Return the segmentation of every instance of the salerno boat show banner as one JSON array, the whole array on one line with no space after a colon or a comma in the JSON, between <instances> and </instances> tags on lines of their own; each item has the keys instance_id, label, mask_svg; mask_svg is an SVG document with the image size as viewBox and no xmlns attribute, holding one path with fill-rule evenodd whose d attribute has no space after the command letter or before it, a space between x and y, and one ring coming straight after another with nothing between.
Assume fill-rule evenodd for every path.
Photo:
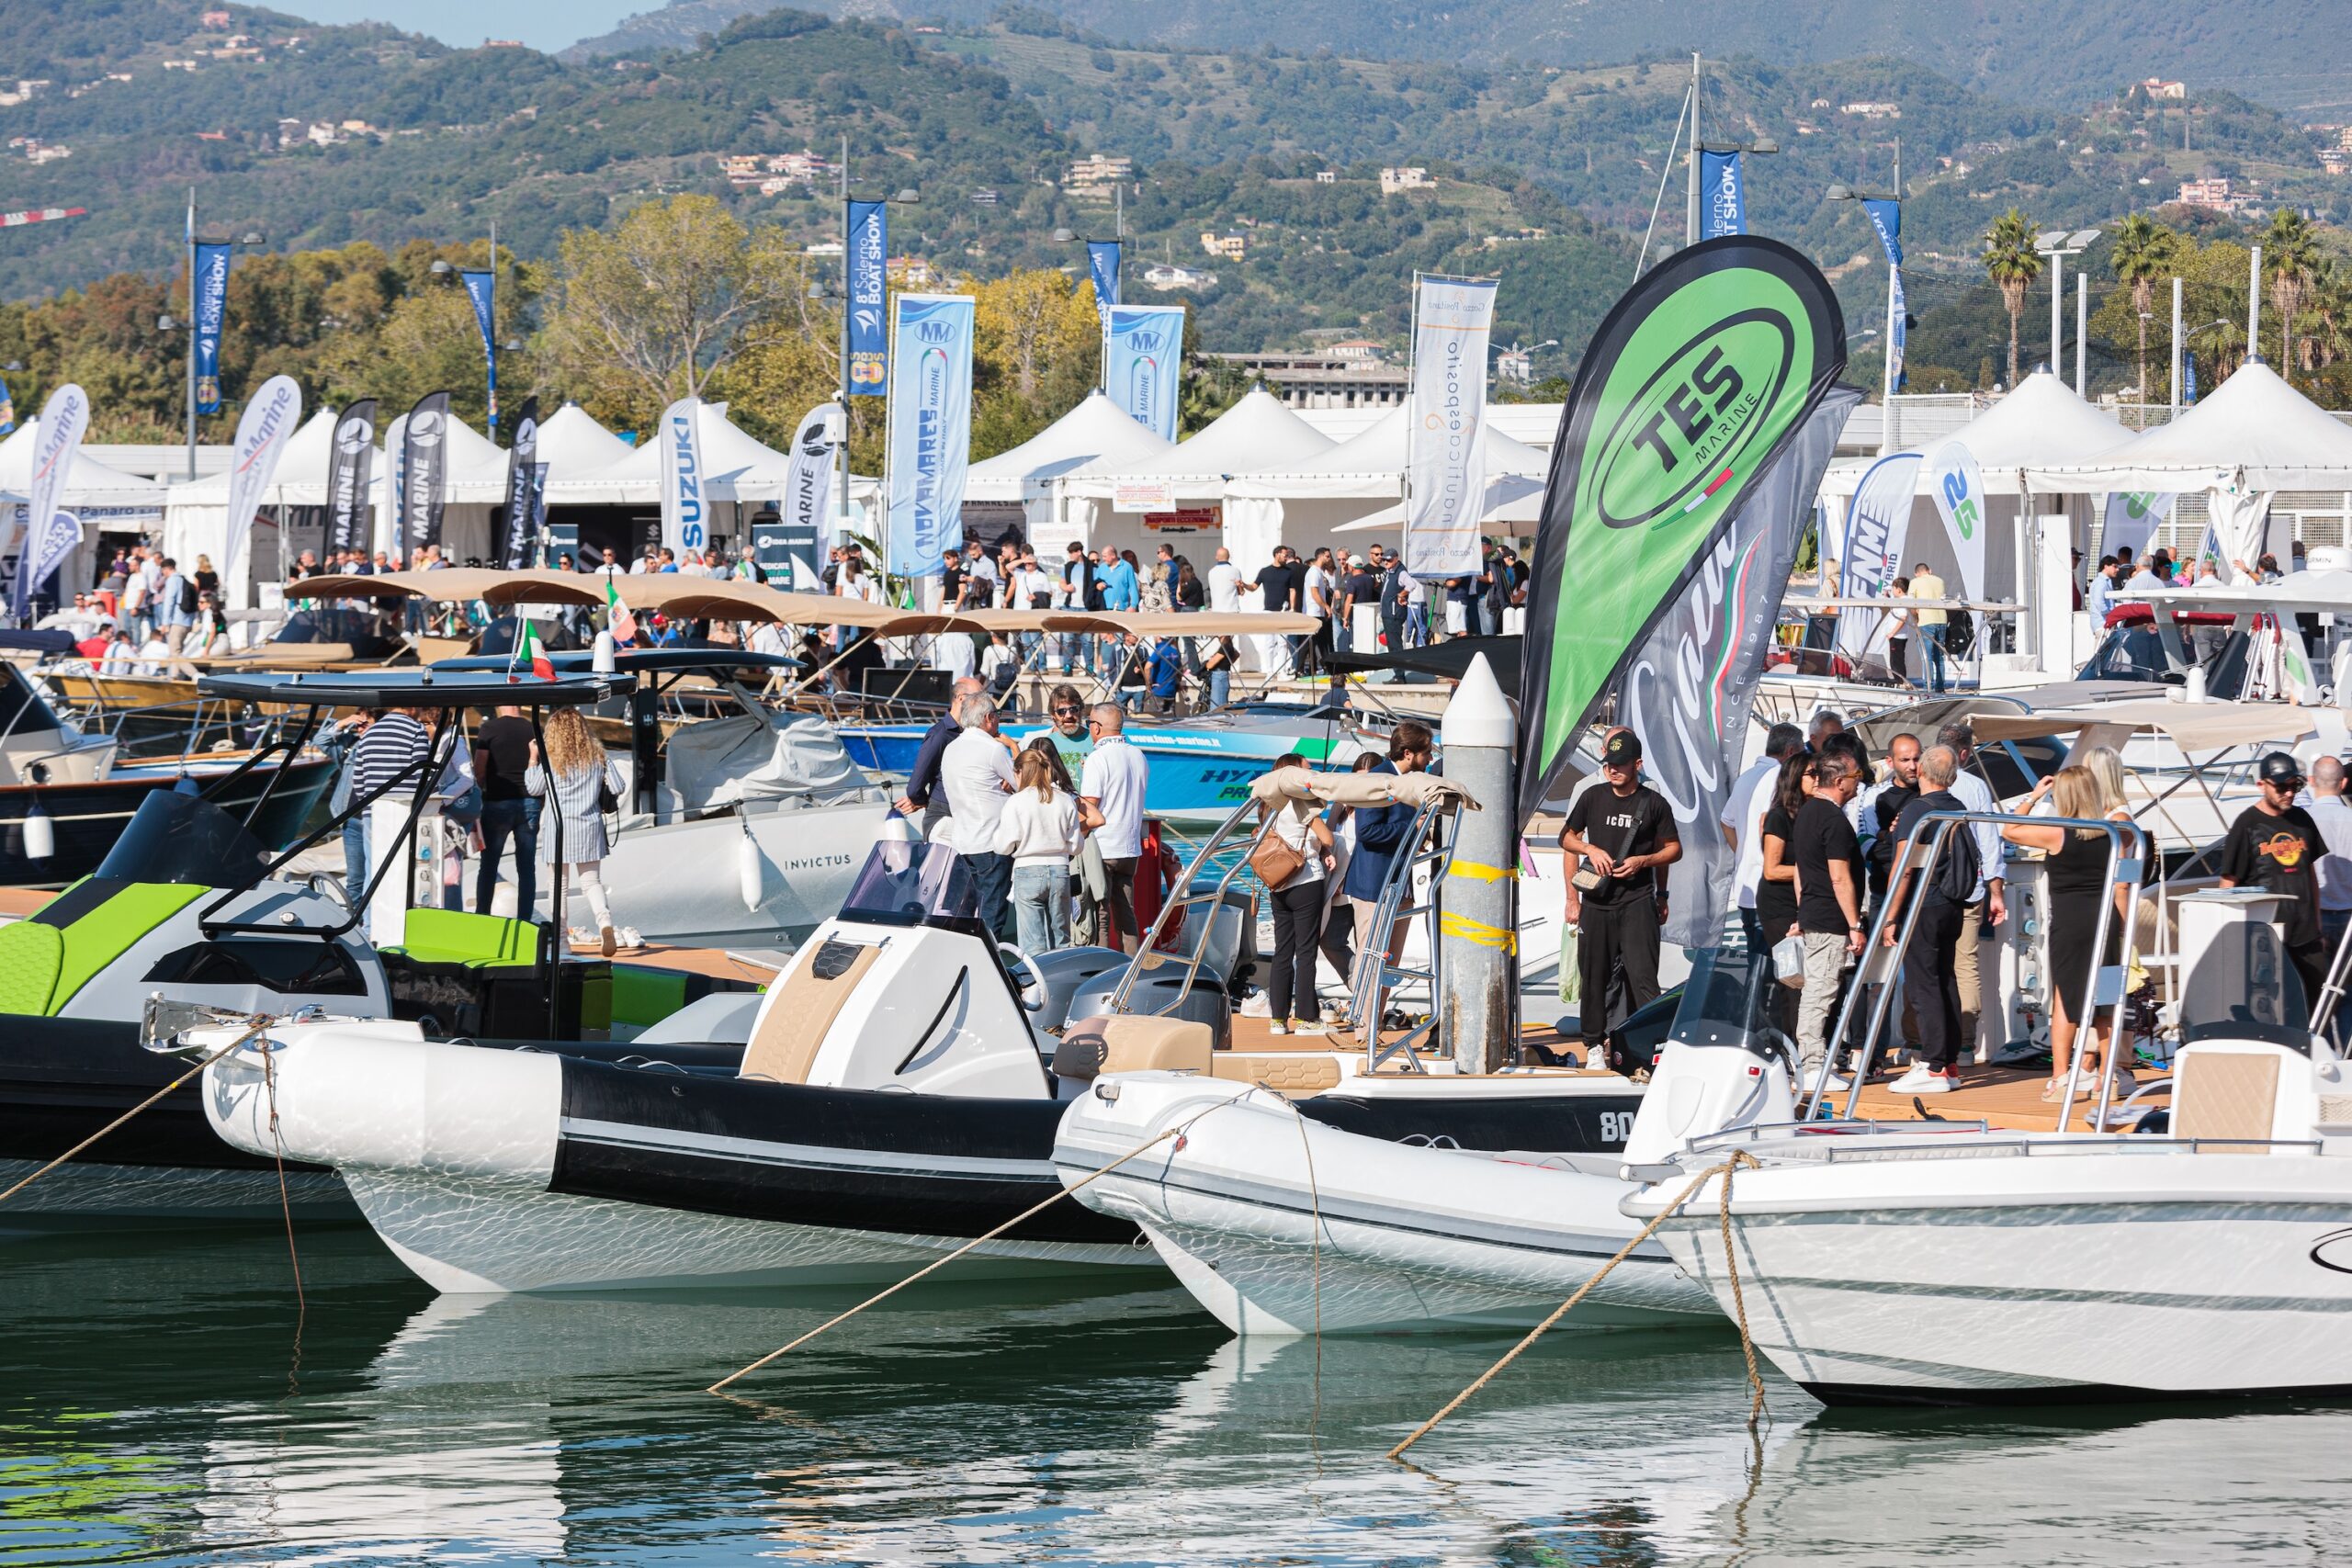
<instances>
[{"instance_id":1,"label":"salerno boat show banner","mask_svg":"<svg viewBox=\"0 0 2352 1568\"><path fill-rule=\"evenodd\" d=\"M851 396L886 396L888 353L886 325L888 242L887 207L885 203L850 201L848 207L846 257L848 279L847 321L848 391Z\"/></svg>"},{"instance_id":2,"label":"salerno boat show banner","mask_svg":"<svg viewBox=\"0 0 2352 1568\"><path fill-rule=\"evenodd\" d=\"M1564 413L1534 550L1531 613L1521 677L1519 818L1523 822L1558 782L1579 739L1653 627L1706 561L1773 463L1846 366L1842 311L1821 272L1797 250L1768 238L1744 236L1705 242L1675 254L1648 273L1610 310L1583 357Z\"/></svg>"},{"instance_id":3,"label":"salerno boat show banner","mask_svg":"<svg viewBox=\"0 0 2352 1568\"><path fill-rule=\"evenodd\" d=\"M1403 546L1407 571L1422 579L1476 573L1482 558L1480 527L1486 488L1483 437L1487 359L1496 291L1495 281L1426 276L1417 277L1411 380L1407 405L1408 440Z\"/></svg>"},{"instance_id":4,"label":"salerno boat show banner","mask_svg":"<svg viewBox=\"0 0 2352 1568\"><path fill-rule=\"evenodd\" d=\"M463 269L459 276L471 305L485 352L487 428L494 438L499 421L496 374L495 301L495 272L489 269Z\"/></svg>"},{"instance_id":5,"label":"salerno boat show banner","mask_svg":"<svg viewBox=\"0 0 2352 1568\"><path fill-rule=\"evenodd\" d=\"M1123 412L1166 440L1175 440L1180 400L1182 355L1185 312L1183 307L1114 307L1109 308L1106 318L1104 380L1106 392Z\"/></svg>"},{"instance_id":6,"label":"salerno boat show banner","mask_svg":"<svg viewBox=\"0 0 2352 1568\"><path fill-rule=\"evenodd\" d=\"M961 515L968 467L975 301L971 297L901 294L895 298L887 467L888 489L887 539L890 571L905 578L939 574L944 550L961 547Z\"/></svg>"},{"instance_id":7,"label":"salerno boat show banner","mask_svg":"<svg viewBox=\"0 0 2352 1568\"><path fill-rule=\"evenodd\" d=\"M220 405L220 353L225 324L225 304L232 246L226 243L198 243L194 246L195 265L194 327L197 413L208 415L219 413Z\"/></svg>"},{"instance_id":8,"label":"salerno boat show banner","mask_svg":"<svg viewBox=\"0 0 2352 1568\"><path fill-rule=\"evenodd\" d=\"M1091 278L1094 288L1098 310L1106 321L1109 310L1121 303L1121 265L1123 245L1119 240L1108 242L1088 241L1087 245Z\"/></svg>"}]
</instances>

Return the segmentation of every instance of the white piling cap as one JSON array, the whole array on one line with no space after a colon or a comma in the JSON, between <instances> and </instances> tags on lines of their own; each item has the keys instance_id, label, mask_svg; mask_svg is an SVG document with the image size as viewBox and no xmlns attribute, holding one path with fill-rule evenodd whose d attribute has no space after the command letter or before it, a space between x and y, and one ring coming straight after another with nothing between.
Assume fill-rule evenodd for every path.
<instances>
[{"instance_id":1,"label":"white piling cap","mask_svg":"<svg viewBox=\"0 0 2352 1568\"><path fill-rule=\"evenodd\" d=\"M1442 715L1441 724L1441 744L1449 751L1461 747L1509 750L1517 742L1517 727L1511 706L1501 689L1484 653L1475 655Z\"/></svg>"}]
</instances>

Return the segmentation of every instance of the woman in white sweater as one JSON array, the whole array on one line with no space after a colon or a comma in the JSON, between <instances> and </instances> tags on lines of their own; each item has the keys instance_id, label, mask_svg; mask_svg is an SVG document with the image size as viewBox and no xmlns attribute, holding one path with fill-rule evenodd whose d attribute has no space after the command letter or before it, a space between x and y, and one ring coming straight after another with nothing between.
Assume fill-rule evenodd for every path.
<instances>
[{"instance_id":1,"label":"woman in white sweater","mask_svg":"<svg viewBox=\"0 0 2352 1568\"><path fill-rule=\"evenodd\" d=\"M1018 946L1034 955L1069 945L1069 897L1070 862L1081 848L1080 809L1075 795L1056 786L1051 758L1040 750L1024 750L1016 760L1016 790L999 818L995 852L1012 857L1012 900L1015 915Z\"/></svg>"},{"instance_id":2,"label":"woman in white sweater","mask_svg":"<svg viewBox=\"0 0 2352 1568\"><path fill-rule=\"evenodd\" d=\"M576 708L561 707L548 711L541 722L548 756L541 758L538 740L532 740L524 786L531 796L554 795L560 824L560 856L551 907L560 940L567 932L566 876L581 889L597 923L600 952L608 958L618 949L610 902L601 878L601 863L609 849L599 796L605 789L619 797L624 782ZM558 851L556 832L541 832L541 852L552 860Z\"/></svg>"}]
</instances>

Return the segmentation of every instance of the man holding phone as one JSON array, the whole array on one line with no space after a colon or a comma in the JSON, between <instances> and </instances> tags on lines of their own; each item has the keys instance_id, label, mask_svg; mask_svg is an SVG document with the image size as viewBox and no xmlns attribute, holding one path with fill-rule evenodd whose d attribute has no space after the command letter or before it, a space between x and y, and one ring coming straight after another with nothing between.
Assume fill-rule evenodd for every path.
<instances>
[{"instance_id":1,"label":"man holding phone","mask_svg":"<svg viewBox=\"0 0 2352 1568\"><path fill-rule=\"evenodd\" d=\"M1610 734L1602 748L1600 784L1585 790L1571 807L1558 841L1564 856L1581 857L1586 865L1572 875L1581 899L1578 952L1582 1002L1578 1021L1588 1066L1598 1066L1604 1052L1614 1070L1630 1073L1636 1065L1610 1050L1609 987L1612 968L1623 971L1628 1013L1648 1004L1661 994L1657 976L1662 922L1657 871L1679 859L1682 851L1672 812L1663 797L1639 782L1642 750L1638 737L1622 728Z\"/></svg>"}]
</instances>

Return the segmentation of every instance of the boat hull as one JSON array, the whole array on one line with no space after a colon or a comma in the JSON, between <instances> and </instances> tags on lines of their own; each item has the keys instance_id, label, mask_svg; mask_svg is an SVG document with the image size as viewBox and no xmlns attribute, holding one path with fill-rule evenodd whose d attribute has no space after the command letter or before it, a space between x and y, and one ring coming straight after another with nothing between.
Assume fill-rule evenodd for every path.
<instances>
[{"instance_id":1,"label":"boat hull","mask_svg":"<svg viewBox=\"0 0 2352 1568\"><path fill-rule=\"evenodd\" d=\"M1772 1166L1736 1176L1732 1224L1748 1326L1758 1348L1826 1403L1861 1404L2009 1404L2119 1398L2283 1397L2352 1393L2352 1159L2174 1150L2143 1147L2105 1153L1984 1153L1981 1157ZM1713 1182L1659 1233L1671 1253L1730 1312L1734 1311Z\"/></svg>"},{"instance_id":2,"label":"boat hull","mask_svg":"<svg viewBox=\"0 0 2352 1568\"><path fill-rule=\"evenodd\" d=\"M179 775L176 764L118 764L108 779L85 782L0 789L0 886L33 888L62 887L96 871L149 794L174 788ZM308 758L284 767L285 779L252 824L253 835L266 846L277 850L294 840L320 797L331 787L335 765L325 758ZM268 790L282 770L273 765L257 768L221 791L215 800L225 809L242 818ZM25 854L23 823L35 798L51 821L55 848L50 857L35 861ZM199 766L194 775L203 784L208 772L227 771Z\"/></svg>"},{"instance_id":3,"label":"boat hull","mask_svg":"<svg viewBox=\"0 0 2352 1568\"><path fill-rule=\"evenodd\" d=\"M1119 1074L1116 1100L1082 1096L1064 1116L1054 1155L1066 1183L1076 1185L1156 1134L1182 1125L1184 1131L1074 1192L1089 1208L1137 1224L1182 1282L1230 1330L1246 1335L1486 1329L1532 1325L1590 1280L1636 1233L1615 1206L1633 1185L1603 1172L1614 1156L1595 1156L1588 1168L1534 1154L1506 1157L1368 1137L1300 1115L1268 1092L1165 1073ZM1710 1299L1654 1244L1636 1248L1577 1310L1572 1328L1720 1323Z\"/></svg>"}]
</instances>

